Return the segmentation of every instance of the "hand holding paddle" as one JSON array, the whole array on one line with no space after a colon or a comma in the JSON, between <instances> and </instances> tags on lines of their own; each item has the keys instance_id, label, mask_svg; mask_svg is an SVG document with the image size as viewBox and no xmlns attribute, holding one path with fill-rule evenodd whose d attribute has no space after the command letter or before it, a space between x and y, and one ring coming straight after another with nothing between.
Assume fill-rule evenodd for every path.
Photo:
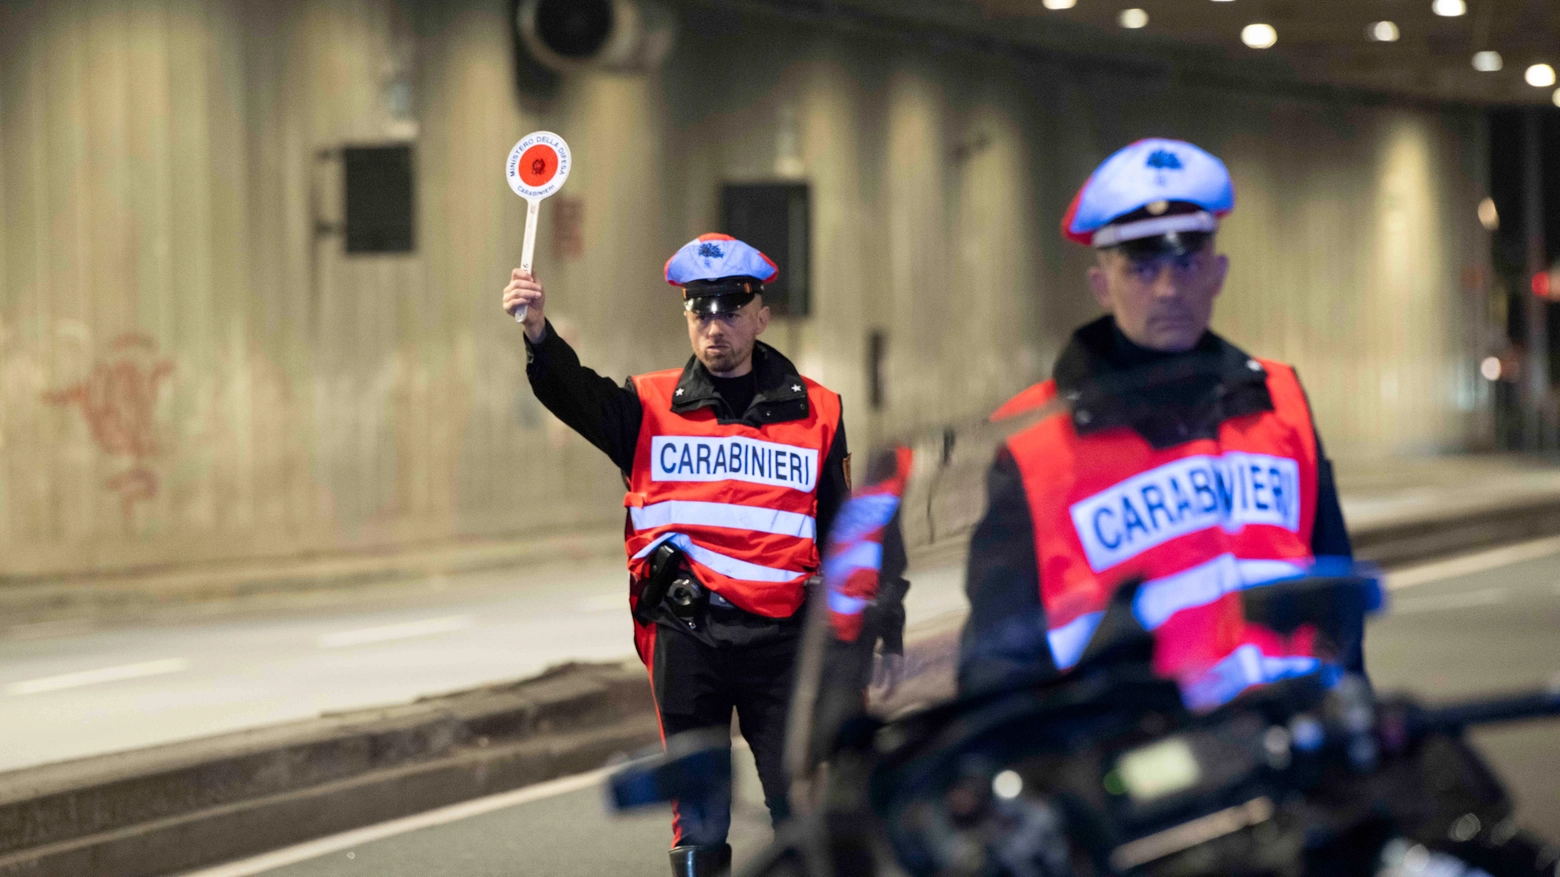
<instances>
[{"instance_id":1,"label":"hand holding paddle","mask_svg":"<svg viewBox=\"0 0 1560 877\"><path fill-rule=\"evenodd\" d=\"M540 202L557 191L567 179L571 165L570 151L564 140L552 132L538 131L524 137L513 147L506 163L506 177L512 190L528 202L520 269L512 277L511 287L525 275L528 282L535 283L532 274L536 228ZM513 312L517 322L524 322L527 309L523 304ZM506 288L506 308L509 296Z\"/></svg>"},{"instance_id":2,"label":"hand holding paddle","mask_svg":"<svg viewBox=\"0 0 1560 877\"><path fill-rule=\"evenodd\" d=\"M512 271L511 280L504 290L502 305L506 312L514 314L524 327L527 337L534 343L540 343L545 329L545 292L539 280L533 275L517 268Z\"/></svg>"}]
</instances>

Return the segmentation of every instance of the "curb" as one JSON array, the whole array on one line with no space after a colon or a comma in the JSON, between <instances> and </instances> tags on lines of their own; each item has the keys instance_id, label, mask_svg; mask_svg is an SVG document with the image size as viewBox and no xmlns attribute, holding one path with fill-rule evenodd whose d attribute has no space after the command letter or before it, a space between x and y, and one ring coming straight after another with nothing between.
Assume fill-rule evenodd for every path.
<instances>
[{"instance_id":1,"label":"curb","mask_svg":"<svg viewBox=\"0 0 1560 877\"><path fill-rule=\"evenodd\" d=\"M323 594L347 595L364 588L381 588L393 584L410 587L434 578L519 568L532 572L549 567L564 568L584 562L622 562L621 526L585 528L576 532L504 539L452 539L395 549L368 549L272 558L261 557L160 566L103 573L89 571L21 576L0 575L0 616L9 626L109 618L118 621L201 605L237 602L245 603Z\"/></svg>"},{"instance_id":2,"label":"curb","mask_svg":"<svg viewBox=\"0 0 1560 877\"><path fill-rule=\"evenodd\" d=\"M1465 552L1531 540L1560 534L1560 496L1548 496L1519 501L1507 506L1481 509L1427 519L1379 524L1350 530L1356 557L1386 568L1430 561Z\"/></svg>"},{"instance_id":3,"label":"curb","mask_svg":"<svg viewBox=\"0 0 1560 877\"><path fill-rule=\"evenodd\" d=\"M390 709L364 710L258 730L0 774L0 875L36 877L153 877L236 859L326 835L599 767L615 754L642 748L659 738L643 669L616 664L568 664L522 682L462 692Z\"/></svg>"}]
</instances>

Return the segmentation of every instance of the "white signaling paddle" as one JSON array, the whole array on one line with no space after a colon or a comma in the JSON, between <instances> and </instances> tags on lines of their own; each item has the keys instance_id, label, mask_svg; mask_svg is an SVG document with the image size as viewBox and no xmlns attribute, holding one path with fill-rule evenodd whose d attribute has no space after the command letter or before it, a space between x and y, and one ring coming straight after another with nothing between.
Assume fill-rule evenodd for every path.
<instances>
[{"instance_id":1,"label":"white signaling paddle","mask_svg":"<svg viewBox=\"0 0 1560 877\"><path fill-rule=\"evenodd\" d=\"M520 269L528 274L532 272L539 205L542 200L558 191L568 177L571 165L570 151L565 141L557 135L546 131L537 131L523 137L512 149L506 163L506 177L512 190L528 202ZM522 305L515 312L516 322L523 322L527 312L527 307Z\"/></svg>"}]
</instances>

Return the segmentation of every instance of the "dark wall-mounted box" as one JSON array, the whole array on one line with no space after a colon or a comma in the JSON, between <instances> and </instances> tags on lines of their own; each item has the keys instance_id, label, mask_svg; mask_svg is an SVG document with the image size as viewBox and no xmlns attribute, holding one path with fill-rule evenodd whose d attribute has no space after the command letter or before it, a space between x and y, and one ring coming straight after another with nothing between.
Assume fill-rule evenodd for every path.
<instances>
[{"instance_id":1,"label":"dark wall-mounted box","mask_svg":"<svg viewBox=\"0 0 1560 877\"><path fill-rule=\"evenodd\" d=\"M349 146L342 150L345 186L345 250L347 254L412 253L415 248L414 154L410 144L381 146Z\"/></svg>"},{"instance_id":2,"label":"dark wall-mounted box","mask_svg":"<svg viewBox=\"0 0 1560 877\"><path fill-rule=\"evenodd\" d=\"M722 225L719 230L755 246L776 263L780 271L776 281L766 285L765 301L776 315L801 317L810 314L810 195L808 185L803 183L724 184L721 191L720 213Z\"/></svg>"}]
</instances>

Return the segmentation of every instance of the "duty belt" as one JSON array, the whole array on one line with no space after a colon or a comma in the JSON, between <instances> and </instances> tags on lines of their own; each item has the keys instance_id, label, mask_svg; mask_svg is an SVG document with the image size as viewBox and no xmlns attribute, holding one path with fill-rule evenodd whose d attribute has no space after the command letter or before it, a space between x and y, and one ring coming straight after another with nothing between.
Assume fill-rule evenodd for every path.
<instances>
[{"instance_id":1,"label":"duty belt","mask_svg":"<svg viewBox=\"0 0 1560 877\"><path fill-rule=\"evenodd\" d=\"M636 615L642 623L652 622L654 609L664 603L669 612L692 629L699 625L703 609L709 604L724 609L736 609L733 603L703 585L689 572L684 553L669 542L659 545L651 558L651 574L636 604Z\"/></svg>"}]
</instances>

